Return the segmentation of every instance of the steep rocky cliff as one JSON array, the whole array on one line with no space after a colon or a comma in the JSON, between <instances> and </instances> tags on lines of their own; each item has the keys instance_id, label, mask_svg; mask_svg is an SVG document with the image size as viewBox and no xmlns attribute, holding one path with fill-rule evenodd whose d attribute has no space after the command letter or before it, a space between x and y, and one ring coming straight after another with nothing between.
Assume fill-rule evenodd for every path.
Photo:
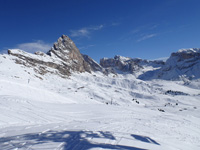
<instances>
[{"instance_id":1,"label":"steep rocky cliff","mask_svg":"<svg viewBox=\"0 0 200 150\"><path fill-rule=\"evenodd\" d=\"M105 58L101 59L99 64L87 55L82 55L79 50L71 39L67 35L62 35L54 44L52 48L46 54L42 52L37 52L33 54L17 49L8 50L8 54L14 56L15 63L23 65L27 67L32 67L36 73L42 74L51 73L57 74L63 77L67 77L73 72L85 72L100 71L106 75L110 74L133 74L137 78L144 80L157 79L173 80L186 79L196 79L200 78L200 49L196 48L186 49L180 50L176 53L172 53L169 59L165 62L160 60L150 61L137 58L133 58L118 56L118 55L113 58Z\"/></svg>"},{"instance_id":2,"label":"steep rocky cliff","mask_svg":"<svg viewBox=\"0 0 200 150\"><path fill-rule=\"evenodd\" d=\"M171 54L170 58L166 61L166 65L161 68L155 76L155 78L167 79L168 80L182 78L195 79L200 78L200 49L198 48L192 48L190 49L184 49L177 51L179 52L173 53Z\"/></svg>"},{"instance_id":3,"label":"steep rocky cliff","mask_svg":"<svg viewBox=\"0 0 200 150\"><path fill-rule=\"evenodd\" d=\"M91 70L90 66L84 59L79 50L74 43L68 36L64 35L63 34L53 46L49 52L47 54L53 57L56 57L60 59L64 62L68 64L70 64L70 69L74 71L83 72L88 71L86 72L91 72Z\"/></svg>"},{"instance_id":4,"label":"steep rocky cliff","mask_svg":"<svg viewBox=\"0 0 200 150\"><path fill-rule=\"evenodd\" d=\"M114 70L117 73L126 73L139 74L143 73L148 70L150 69L151 70L155 68L162 67L165 63L162 61L151 61L145 60L138 58L132 58L120 56L117 55L113 58L104 58L100 60L100 65L105 68Z\"/></svg>"},{"instance_id":5,"label":"steep rocky cliff","mask_svg":"<svg viewBox=\"0 0 200 150\"><path fill-rule=\"evenodd\" d=\"M62 35L49 51L46 54L42 52L37 52L34 54L28 53L24 51L17 49L12 49L8 50L8 54L14 56L15 56L15 62L19 64L21 64L28 67L33 67L35 71L36 72L42 74L50 73L54 73L63 76L68 76L73 72L91 72L91 68L89 64L86 62L78 49L74 43L68 36L64 35Z\"/></svg>"},{"instance_id":6,"label":"steep rocky cliff","mask_svg":"<svg viewBox=\"0 0 200 150\"><path fill-rule=\"evenodd\" d=\"M90 66L92 71L98 71L102 72L103 71L103 67L100 65L90 57L87 55L82 55L84 59Z\"/></svg>"}]
</instances>

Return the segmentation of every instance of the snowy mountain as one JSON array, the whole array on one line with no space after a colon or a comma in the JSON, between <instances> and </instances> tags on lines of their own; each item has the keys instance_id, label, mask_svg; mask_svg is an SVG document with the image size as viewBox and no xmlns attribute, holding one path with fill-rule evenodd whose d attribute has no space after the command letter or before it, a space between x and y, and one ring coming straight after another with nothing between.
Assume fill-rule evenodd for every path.
<instances>
[{"instance_id":1,"label":"snowy mountain","mask_svg":"<svg viewBox=\"0 0 200 150\"><path fill-rule=\"evenodd\" d=\"M8 54L16 57L15 61L17 64L21 64L32 67L40 74L44 74L48 72L58 74L63 77L67 75L68 76L73 72L84 72L99 71L105 74L121 74L125 73L134 74L138 78L145 80L154 79L177 80L184 78L191 80L200 78L200 49L195 48L193 49L184 49L172 54L167 60L166 62L159 60L150 61L137 58L129 58L117 55L113 58L105 58L101 59L99 64L87 55L82 55L72 40L66 35L62 35L58 40L53 46L50 51L47 52L47 54L40 52L36 52L35 55L25 52L21 50L8 50Z\"/></svg>"},{"instance_id":2,"label":"snowy mountain","mask_svg":"<svg viewBox=\"0 0 200 150\"><path fill-rule=\"evenodd\" d=\"M8 50L8 54L14 56L15 56L15 62L18 64L22 64L25 66L34 68L36 73L42 74L42 75L50 72L51 73L58 74L61 76L68 76L73 72L91 72L91 69L89 65L84 59L80 52L72 40L68 37L64 35L63 34L53 46L50 51L47 52L47 54L40 52L36 52L35 55L26 52L18 49L10 50Z\"/></svg>"},{"instance_id":3,"label":"snowy mountain","mask_svg":"<svg viewBox=\"0 0 200 150\"><path fill-rule=\"evenodd\" d=\"M152 61L144 60L137 58L129 58L117 55L113 58L104 58L100 60L100 65L105 68L109 70L113 70L111 72L116 74L117 73L127 73L134 74L136 77L144 73L149 70L153 70L161 67L164 66L165 62L161 60L157 61L159 60Z\"/></svg>"},{"instance_id":4,"label":"snowy mountain","mask_svg":"<svg viewBox=\"0 0 200 150\"><path fill-rule=\"evenodd\" d=\"M196 48L190 49L182 49L175 53L172 53L170 57L165 62L161 60L156 60L152 61L144 60L137 58L134 59L120 56L116 56L113 58L104 58L100 60L100 65L105 68L109 68L114 73L129 73L134 74L139 78L143 80L155 79L174 80L190 79L189 80L195 79L199 79L200 77L200 49Z\"/></svg>"},{"instance_id":5,"label":"snowy mountain","mask_svg":"<svg viewBox=\"0 0 200 150\"><path fill-rule=\"evenodd\" d=\"M200 49L196 48L190 49L184 49L177 51L179 52L173 53L171 54L170 58L166 61L166 65L162 68L161 68L156 76L159 78L170 80L171 79L177 79L183 77L190 79L199 79L200 77Z\"/></svg>"},{"instance_id":6,"label":"snowy mountain","mask_svg":"<svg viewBox=\"0 0 200 150\"><path fill-rule=\"evenodd\" d=\"M186 150L190 149L195 150L199 150L200 146L200 98L199 59L199 49L182 50L172 54L170 58L166 62L160 61L152 61L115 56L114 58L102 58L99 64L87 55L82 55L71 39L63 34L58 40L47 54L40 52L32 54L17 49L9 50L7 54L0 55L0 150L22 150L27 149L44 150L42 149L73 150L113 149L122 150Z\"/></svg>"}]
</instances>

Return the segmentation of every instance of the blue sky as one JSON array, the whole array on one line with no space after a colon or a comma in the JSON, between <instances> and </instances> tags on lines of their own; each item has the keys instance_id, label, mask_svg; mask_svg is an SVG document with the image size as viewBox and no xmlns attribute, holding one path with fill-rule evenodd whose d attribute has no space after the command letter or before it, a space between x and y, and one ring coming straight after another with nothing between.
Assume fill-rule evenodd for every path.
<instances>
[{"instance_id":1,"label":"blue sky","mask_svg":"<svg viewBox=\"0 0 200 150\"><path fill-rule=\"evenodd\" d=\"M63 34L68 35L75 43L82 53L88 55L97 61L101 58L106 57L112 57L115 55L119 55L131 57L137 57L145 59L153 59L170 56L170 53L178 50L182 48L187 48L200 47L200 0L0 0L0 51L4 53L7 48L19 48L31 52L40 50L43 51L47 51L58 38Z\"/></svg>"}]
</instances>

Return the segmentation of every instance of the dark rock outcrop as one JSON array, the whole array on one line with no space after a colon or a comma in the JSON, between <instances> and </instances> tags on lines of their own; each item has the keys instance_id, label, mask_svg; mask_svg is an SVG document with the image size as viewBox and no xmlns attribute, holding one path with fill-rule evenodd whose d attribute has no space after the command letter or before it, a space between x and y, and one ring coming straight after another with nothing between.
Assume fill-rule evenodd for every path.
<instances>
[{"instance_id":1,"label":"dark rock outcrop","mask_svg":"<svg viewBox=\"0 0 200 150\"><path fill-rule=\"evenodd\" d=\"M175 53L172 53L170 57L167 60L165 64L160 69L147 72L138 77L141 79L146 80L156 79L173 80L183 80L187 85L189 80L196 79L200 78L200 49L196 48L192 48L190 49L182 49Z\"/></svg>"},{"instance_id":2,"label":"dark rock outcrop","mask_svg":"<svg viewBox=\"0 0 200 150\"><path fill-rule=\"evenodd\" d=\"M171 54L170 58L166 61L166 65L162 67L156 75L155 78L158 78L170 80L184 78L191 79L195 79L200 78L200 49L196 48L192 48L194 49L187 49L179 50L178 52L174 53Z\"/></svg>"},{"instance_id":3,"label":"dark rock outcrop","mask_svg":"<svg viewBox=\"0 0 200 150\"><path fill-rule=\"evenodd\" d=\"M144 69L145 66L151 66L156 67L164 65L164 62L162 61L149 61L137 58L131 58L119 56L118 55L113 58L104 58L100 60L100 65L105 68L112 68L112 70L120 71L123 72L134 73L143 69Z\"/></svg>"},{"instance_id":4,"label":"dark rock outcrop","mask_svg":"<svg viewBox=\"0 0 200 150\"><path fill-rule=\"evenodd\" d=\"M64 35L63 34L53 46L49 52L46 53L49 55L55 57L57 57L62 60L66 63L69 64L71 70L81 72L86 72L84 71L91 72L91 69L89 65L84 59L79 50L74 43L68 36Z\"/></svg>"},{"instance_id":5,"label":"dark rock outcrop","mask_svg":"<svg viewBox=\"0 0 200 150\"><path fill-rule=\"evenodd\" d=\"M42 52L35 52L35 54L28 53L18 49L8 50L8 54L14 56L15 63L21 64L27 67L32 67L36 72L41 74L52 73L57 74L63 77L67 77L73 72L84 72L99 71L107 75L111 73L113 74L124 73L129 73L133 74L138 78L143 80L158 79L173 80L180 79L187 81L191 79L195 79L200 78L200 49L196 48L179 50L177 53L172 53L169 59L165 62L161 60L150 61L137 58L131 58L119 56L115 56L114 58L104 58L100 60L100 65L87 55L82 55L79 50L71 39L67 35L62 35L54 44L52 48L46 54Z\"/></svg>"},{"instance_id":6,"label":"dark rock outcrop","mask_svg":"<svg viewBox=\"0 0 200 150\"><path fill-rule=\"evenodd\" d=\"M87 55L82 55L84 59L90 66L92 71L98 71L102 72L103 70L102 66L101 66L95 61L90 57Z\"/></svg>"},{"instance_id":7,"label":"dark rock outcrop","mask_svg":"<svg viewBox=\"0 0 200 150\"><path fill-rule=\"evenodd\" d=\"M53 46L50 51L46 52L48 53L46 54L42 52L35 52L35 54L31 54L18 49L10 50L8 50L8 54L16 57L15 58L16 63L21 64L28 67L33 67L36 72L41 74L52 73L58 74L62 76L68 76L73 72L91 72L91 68L89 64L86 62L78 49L74 43L68 36L64 35L63 34Z\"/></svg>"},{"instance_id":8,"label":"dark rock outcrop","mask_svg":"<svg viewBox=\"0 0 200 150\"><path fill-rule=\"evenodd\" d=\"M40 57L34 57L34 54L32 54L19 50L8 50L8 54L16 57L15 60L15 61L17 64L21 64L27 67L31 67L34 68L35 72L40 74L43 75L47 73L56 73L57 75L57 70L61 76L65 76L65 75L69 76L70 74L70 70L69 66L64 63L56 63L52 60L54 59L49 58L49 56L45 54ZM50 70L49 68L55 69L55 71ZM45 61L44 58L47 58Z\"/></svg>"}]
</instances>

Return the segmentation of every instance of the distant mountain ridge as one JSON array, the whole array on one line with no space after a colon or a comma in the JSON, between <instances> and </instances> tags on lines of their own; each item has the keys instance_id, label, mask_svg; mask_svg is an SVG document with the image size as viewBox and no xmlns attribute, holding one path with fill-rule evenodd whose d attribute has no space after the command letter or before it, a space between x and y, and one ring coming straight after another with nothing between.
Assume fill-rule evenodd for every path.
<instances>
[{"instance_id":1,"label":"distant mountain ridge","mask_svg":"<svg viewBox=\"0 0 200 150\"><path fill-rule=\"evenodd\" d=\"M188 49L182 49L175 53L172 53L170 57L166 62L166 64L159 70L157 75L156 76L156 77L169 80L178 78L185 77L189 79L195 79L200 78L200 48L192 48Z\"/></svg>"},{"instance_id":2,"label":"distant mountain ridge","mask_svg":"<svg viewBox=\"0 0 200 150\"><path fill-rule=\"evenodd\" d=\"M130 58L116 55L114 58L102 58L99 64L87 55L82 55L79 50L71 39L67 35L62 35L54 44L52 48L46 54L41 52L36 52L35 54L31 54L18 49L12 49L8 50L8 54L15 57L15 63L23 65L27 67L32 67L36 73L42 74L51 73L57 74L63 77L69 76L74 72L87 72L98 71L103 73L107 75L111 73L116 75L125 73L128 74L134 74L138 78L145 80L155 79L174 80L178 80L183 77L189 79L196 79L200 78L200 48L183 49L171 54L171 55L166 62L159 60L150 61L137 58Z\"/></svg>"},{"instance_id":3,"label":"distant mountain ridge","mask_svg":"<svg viewBox=\"0 0 200 150\"><path fill-rule=\"evenodd\" d=\"M100 65L105 68L107 68L113 70L113 72L118 73L120 72L123 73L125 72L126 73L136 74L140 72L142 72L142 73L150 69L150 70L154 70L155 68L162 67L165 63L164 61L160 60L151 61L145 60L138 58L130 58L117 55L113 58L104 58L100 60Z\"/></svg>"}]
</instances>

